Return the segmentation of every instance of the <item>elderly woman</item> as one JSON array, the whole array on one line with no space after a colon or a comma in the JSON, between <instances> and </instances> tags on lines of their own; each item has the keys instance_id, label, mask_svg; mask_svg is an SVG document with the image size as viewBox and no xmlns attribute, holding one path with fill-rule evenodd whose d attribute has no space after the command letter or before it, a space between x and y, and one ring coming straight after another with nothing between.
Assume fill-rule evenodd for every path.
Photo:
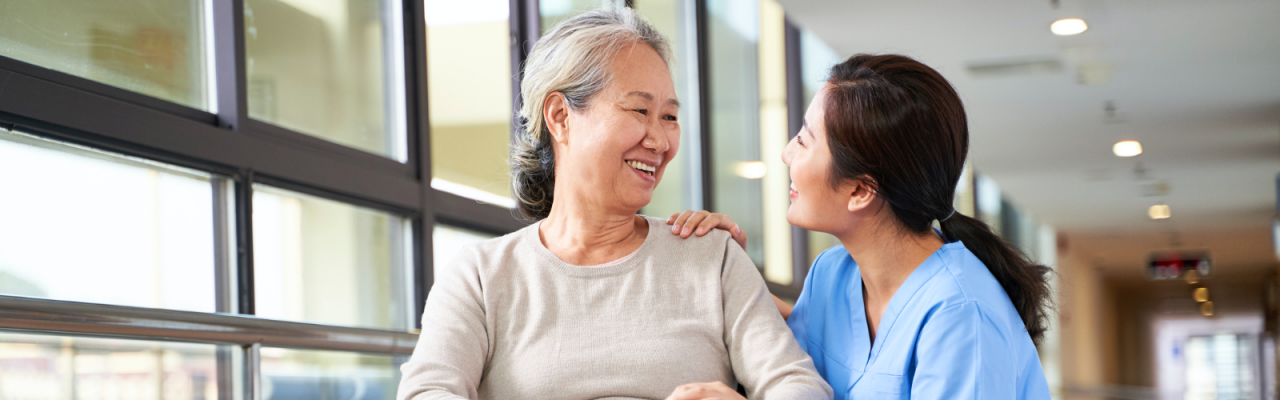
<instances>
[{"instance_id":1,"label":"elderly woman","mask_svg":"<svg viewBox=\"0 0 1280 400\"><path fill-rule=\"evenodd\" d=\"M521 212L540 221L515 233L463 248L459 257L438 270L437 281L426 303L419 343L411 359L403 365L398 399L660 399L741 398L729 388L741 384L751 398L830 399L831 391L781 319L755 266L728 234L718 233L688 240L660 232L663 220L635 215L647 203L679 146L680 130L676 117L679 106L668 67L669 45L656 30L629 10L599 10L580 15L559 25L533 46L522 84L524 126L512 154L513 181Z\"/></svg>"}]
</instances>

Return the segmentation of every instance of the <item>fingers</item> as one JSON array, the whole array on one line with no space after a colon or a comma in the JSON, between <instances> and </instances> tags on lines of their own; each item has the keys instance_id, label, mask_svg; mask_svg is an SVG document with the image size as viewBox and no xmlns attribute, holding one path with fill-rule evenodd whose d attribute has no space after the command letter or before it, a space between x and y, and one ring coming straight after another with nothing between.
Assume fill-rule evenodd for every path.
<instances>
[{"instance_id":1,"label":"fingers","mask_svg":"<svg viewBox=\"0 0 1280 400\"><path fill-rule=\"evenodd\" d=\"M694 232L707 218L713 214L708 211L702 210L693 213L685 222L682 226L680 233L681 238L687 238L694 233ZM702 237L702 234L698 235Z\"/></svg>"},{"instance_id":2,"label":"fingers","mask_svg":"<svg viewBox=\"0 0 1280 400\"><path fill-rule=\"evenodd\" d=\"M696 211L686 211L672 216L673 220L673 224L672 231L673 234L680 234L682 228L685 223Z\"/></svg>"},{"instance_id":3,"label":"fingers","mask_svg":"<svg viewBox=\"0 0 1280 400\"><path fill-rule=\"evenodd\" d=\"M745 250L747 249L747 236L745 232L736 224L732 224L732 226L726 229L731 233L732 238Z\"/></svg>"},{"instance_id":4,"label":"fingers","mask_svg":"<svg viewBox=\"0 0 1280 400\"><path fill-rule=\"evenodd\" d=\"M705 210L703 211L686 211L680 214L676 218L672 230L672 234L678 234L683 238L687 238L692 234L694 229L705 219L712 214Z\"/></svg>"},{"instance_id":5,"label":"fingers","mask_svg":"<svg viewBox=\"0 0 1280 400\"><path fill-rule=\"evenodd\" d=\"M704 383L691 383L677 387L668 398L668 400L692 400L715 399L743 399L735 391L721 382L708 382Z\"/></svg>"},{"instance_id":6,"label":"fingers","mask_svg":"<svg viewBox=\"0 0 1280 400\"><path fill-rule=\"evenodd\" d=\"M717 228L728 231L734 225L731 219L727 216L722 214L708 213L709 215L696 227L695 234L699 236L703 236L712 230Z\"/></svg>"}]
</instances>

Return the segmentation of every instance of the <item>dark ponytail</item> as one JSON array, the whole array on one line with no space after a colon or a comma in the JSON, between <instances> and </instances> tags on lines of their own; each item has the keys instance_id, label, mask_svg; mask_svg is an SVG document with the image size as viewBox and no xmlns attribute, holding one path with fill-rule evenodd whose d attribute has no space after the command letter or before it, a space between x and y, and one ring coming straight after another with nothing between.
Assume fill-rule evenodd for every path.
<instances>
[{"instance_id":1,"label":"dark ponytail","mask_svg":"<svg viewBox=\"0 0 1280 400\"><path fill-rule=\"evenodd\" d=\"M958 213L940 224L942 232L949 240L960 241L980 260L984 263L1008 295L1022 319L1027 331L1037 344L1047 329L1051 290L1047 278L1052 271L1049 267L1032 262L1026 256L992 232L984 222Z\"/></svg>"},{"instance_id":2,"label":"dark ponytail","mask_svg":"<svg viewBox=\"0 0 1280 400\"><path fill-rule=\"evenodd\" d=\"M1037 342L1044 334L1050 306L1049 268L1030 261L1026 256L994 234L984 222L953 212L955 186L961 176L968 150L967 121L962 102L952 86L935 70L911 58L899 55L874 55L858 54L832 68L825 105L825 125L833 160L829 183L835 188L849 180L865 182L875 187L879 196L885 200L905 229L920 234L928 232L934 220L941 220L942 231L948 240L960 241L985 265L1009 296L1032 339Z\"/></svg>"}]
</instances>

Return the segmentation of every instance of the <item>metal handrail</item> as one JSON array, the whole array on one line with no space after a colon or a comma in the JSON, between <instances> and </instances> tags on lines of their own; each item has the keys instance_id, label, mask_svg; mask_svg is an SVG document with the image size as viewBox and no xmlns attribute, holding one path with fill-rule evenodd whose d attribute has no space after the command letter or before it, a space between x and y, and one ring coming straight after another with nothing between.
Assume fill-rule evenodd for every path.
<instances>
[{"instance_id":1,"label":"metal handrail","mask_svg":"<svg viewBox=\"0 0 1280 400\"><path fill-rule=\"evenodd\" d=\"M0 296L0 330L112 337L121 338L244 345L259 344L263 346L302 349L332 350L403 355L411 354L418 339L416 334L361 328L333 326L264 319L251 316L194 312L75 302L13 296Z\"/></svg>"}]
</instances>

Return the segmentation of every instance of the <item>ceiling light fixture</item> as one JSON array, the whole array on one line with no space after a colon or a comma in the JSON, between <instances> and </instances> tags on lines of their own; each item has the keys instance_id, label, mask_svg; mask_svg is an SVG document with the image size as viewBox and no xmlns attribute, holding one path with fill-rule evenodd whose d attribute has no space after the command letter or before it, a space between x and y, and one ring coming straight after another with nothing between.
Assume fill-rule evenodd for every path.
<instances>
[{"instance_id":1,"label":"ceiling light fixture","mask_svg":"<svg viewBox=\"0 0 1280 400\"><path fill-rule=\"evenodd\" d=\"M1131 157L1139 155L1143 152L1141 145L1138 141L1132 140L1124 140L1116 143L1113 147L1113 151L1116 156L1123 157Z\"/></svg>"},{"instance_id":2,"label":"ceiling light fixture","mask_svg":"<svg viewBox=\"0 0 1280 400\"><path fill-rule=\"evenodd\" d=\"M735 173L740 176L747 179L761 179L766 175L768 168L764 162L760 161L752 161L750 162L741 162L737 164Z\"/></svg>"},{"instance_id":3,"label":"ceiling light fixture","mask_svg":"<svg viewBox=\"0 0 1280 400\"><path fill-rule=\"evenodd\" d=\"M1149 218L1157 220L1162 219L1166 219L1171 217L1171 213L1170 209L1168 205L1161 204L1157 204L1150 207L1148 212Z\"/></svg>"},{"instance_id":4,"label":"ceiling light fixture","mask_svg":"<svg viewBox=\"0 0 1280 400\"><path fill-rule=\"evenodd\" d=\"M1067 36L1079 34L1086 31L1088 28L1087 24L1081 19L1075 18L1059 19L1051 24L1051 32L1056 35L1063 36Z\"/></svg>"},{"instance_id":5,"label":"ceiling light fixture","mask_svg":"<svg viewBox=\"0 0 1280 400\"><path fill-rule=\"evenodd\" d=\"M1209 301L1209 294L1208 289L1204 287L1199 287L1201 288L1196 288L1193 292L1193 297L1195 301L1201 303Z\"/></svg>"}]
</instances>

